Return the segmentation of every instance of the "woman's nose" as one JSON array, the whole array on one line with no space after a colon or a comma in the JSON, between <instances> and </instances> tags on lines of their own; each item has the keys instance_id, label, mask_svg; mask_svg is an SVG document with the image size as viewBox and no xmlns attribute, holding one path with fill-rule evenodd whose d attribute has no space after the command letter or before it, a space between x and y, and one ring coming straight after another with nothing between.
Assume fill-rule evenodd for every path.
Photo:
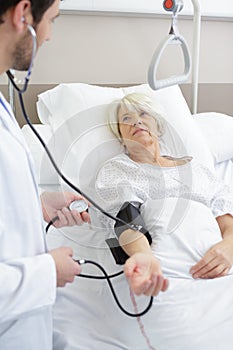
<instances>
[{"instance_id":1,"label":"woman's nose","mask_svg":"<svg viewBox=\"0 0 233 350\"><path fill-rule=\"evenodd\" d=\"M135 118L132 124L135 128L137 125L141 125L142 123L140 119L139 118Z\"/></svg>"}]
</instances>

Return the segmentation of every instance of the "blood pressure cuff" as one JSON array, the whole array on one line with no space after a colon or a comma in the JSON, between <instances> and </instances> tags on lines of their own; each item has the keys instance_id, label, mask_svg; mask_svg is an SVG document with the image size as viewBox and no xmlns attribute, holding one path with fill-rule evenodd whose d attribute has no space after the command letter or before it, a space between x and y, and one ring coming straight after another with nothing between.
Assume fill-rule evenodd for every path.
<instances>
[{"instance_id":1,"label":"blood pressure cuff","mask_svg":"<svg viewBox=\"0 0 233 350\"><path fill-rule=\"evenodd\" d=\"M145 227L144 221L140 213L140 208L141 204L137 202L125 202L118 213L116 217L120 219L125 222L131 226L135 227L135 230L139 231L145 235L150 245L152 243L152 239L149 233ZM120 246L118 240L121 234L121 233L130 228L125 224L117 220L114 227L116 235L118 239L114 238L107 239L106 241L114 257L117 264L124 264L128 257L128 256Z\"/></svg>"}]
</instances>

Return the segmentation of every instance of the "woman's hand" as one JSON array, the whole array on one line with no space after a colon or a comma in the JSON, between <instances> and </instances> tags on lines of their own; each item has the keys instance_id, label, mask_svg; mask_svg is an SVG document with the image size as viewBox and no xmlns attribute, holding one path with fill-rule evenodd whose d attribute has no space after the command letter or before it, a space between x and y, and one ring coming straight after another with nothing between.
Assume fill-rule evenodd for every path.
<instances>
[{"instance_id":1,"label":"woman's hand","mask_svg":"<svg viewBox=\"0 0 233 350\"><path fill-rule=\"evenodd\" d=\"M135 253L127 260L124 267L124 271L129 283L130 287L135 294L139 295L143 294L149 296L156 296L161 291L166 291L168 287L168 281L162 274L160 264L158 260L154 256L152 253Z\"/></svg>"},{"instance_id":2,"label":"woman's hand","mask_svg":"<svg viewBox=\"0 0 233 350\"><path fill-rule=\"evenodd\" d=\"M225 238L221 241L210 248L201 260L195 265L191 268L190 272L194 278L214 278L223 276L227 275L233 264L233 238L229 236Z\"/></svg>"},{"instance_id":3,"label":"woman's hand","mask_svg":"<svg viewBox=\"0 0 233 350\"><path fill-rule=\"evenodd\" d=\"M223 238L223 240L219 242L209 249L202 259L195 265L190 269L190 273L192 274L193 278L214 278L223 276L227 275L233 264L233 218L230 214L226 214L215 218L218 224Z\"/></svg>"},{"instance_id":4,"label":"woman's hand","mask_svg":"<svg viewBox=\"0 0 233 350\"><path fill-rule=\"evenodd\" d=\"M69 210L68 207L70 203L76 200L82 199L86 200L82 196L78 196L71 192L45 192L41 194L41 200L44 220L49 223L54 217L58 217L58 220L55 221L54 226L57 227L81 225L85 222L90 222L90 215L86 212L80 213L76 210Z\"/></svg>"}]
</instances>

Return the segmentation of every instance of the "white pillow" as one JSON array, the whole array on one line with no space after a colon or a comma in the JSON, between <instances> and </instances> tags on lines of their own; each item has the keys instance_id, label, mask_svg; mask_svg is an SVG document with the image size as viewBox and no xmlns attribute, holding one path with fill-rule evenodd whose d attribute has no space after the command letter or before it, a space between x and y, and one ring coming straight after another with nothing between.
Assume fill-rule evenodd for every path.
<instances>
[{"instance_id":1,"label":"white pillow","mask_svg":"<svg viewBox=\"0 0 233 350\"><path fill-rule=\"evenodd\" d=\"M200 113L193 116L205 138L206 141L213 155L215 163L223 162L224 161L233 158L233 117L227 116L229 115L218 113L211 112L207 113Z\"/></svg>"},{"instance_id":2,"label":"white pillow","mask_svg":"<svg viewBox=\"0 0 233 350\"><path fill-rule=\"evenodd\" d=\"M53 131L53 139L51 143L54 147L55 151L54 155L56 160L63 171L68 177L80 185L84 189L89 189L99 168L105 160L113 156L122 150L120 145L117 140L113 137L105 123L105 115L108 104L114 100L122 97L126 94L136 91L148 94L157 99L164 107L168 124L167 129L162 141L162 148L164 152L179 156L188 155L195 157L208 166L213 168L213 159L208 147L191 114L179 86L174 86L155 91L151 90L147 84L125 88L109 88L89 85L87 84L63 84L55 88L39 95L39 100L37 104L38 114L42 122L50 125ZM168 149L163 146L168 144Z\"/></svg>"},{"instance_id":3,"label":"white pillow","mask_svg":"<svg viewBox=\"0 0 233 350\"><path fill-rule=\"evenodd\" d=\"M121 88L102 87L80 83L71 83L69 84L61 84L52 89L45 91L38 96L37 109L39 118L42 124L51 124L55 130L57 128L71 117L79 112L84 111L94 106L108 104L114 99L122 98L124 94Z\"/></svg>"}]
</instances>

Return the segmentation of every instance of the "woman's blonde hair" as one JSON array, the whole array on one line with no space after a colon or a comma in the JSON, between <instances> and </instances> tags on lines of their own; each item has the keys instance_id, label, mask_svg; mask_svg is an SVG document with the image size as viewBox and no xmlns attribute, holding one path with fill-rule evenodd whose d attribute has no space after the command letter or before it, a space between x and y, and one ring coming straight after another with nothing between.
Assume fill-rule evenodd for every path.
<instances>
[{"instance_id":1,"label":"woman's blonde hair","mask_svg":"<svg viewBox=\"0 0 233 350\"><path fill-rule=\"evenodd\" d=\"M157 126L157 132L156 136L161 137L164 132L164 116L165 114L163 108L156 100L151 98L147 95L142 93L132 93L125 96L121 99L115 100L109 105L107 117L107 123L112 133L118 138L121 143L122 141L122 137L120 132L119 125L118 115L120 107L124 107L130 112L139 112L143 111L155 119Z\"/></svg>"}]
</instances>

